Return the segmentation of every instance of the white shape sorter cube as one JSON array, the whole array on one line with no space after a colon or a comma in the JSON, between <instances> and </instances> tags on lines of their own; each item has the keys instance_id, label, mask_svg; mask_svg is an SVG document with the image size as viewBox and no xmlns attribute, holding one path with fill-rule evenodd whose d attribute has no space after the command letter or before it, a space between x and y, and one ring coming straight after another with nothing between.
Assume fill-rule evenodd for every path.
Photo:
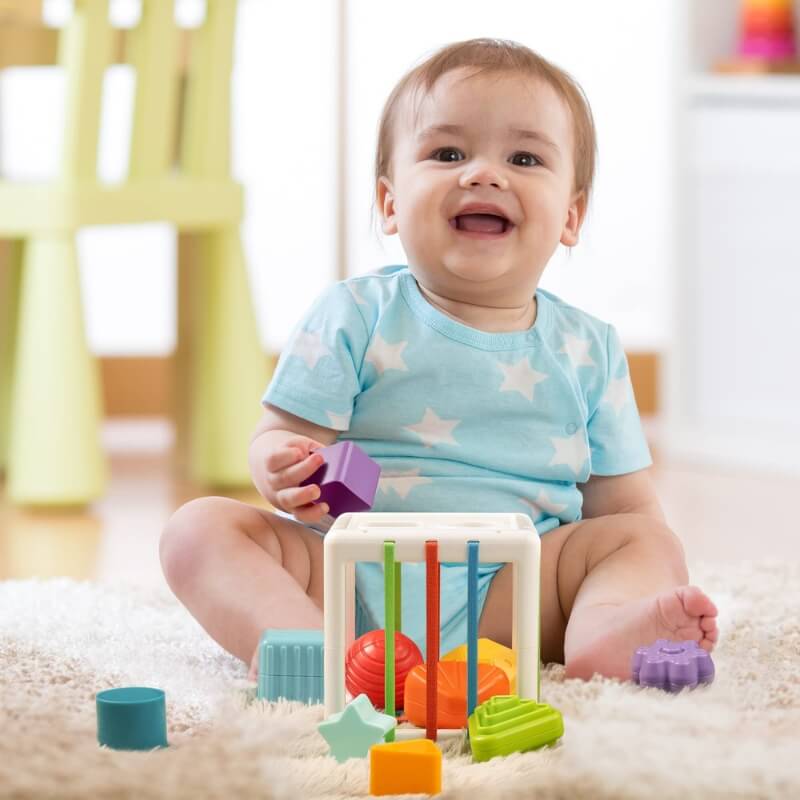
<instances>
[{"instance_id":1,"label":"white shape sorter cube","mask_svg":"<svg viewBox=\"0 0 800 800\"><path fill-rule=\"evenodd\" d=\"M395 559L399 562L425 562L425 541L436 539L439 544L439 562L467 562L467 541L478 541L481 562L507 562L513 565L512 645L517 657L518 693L520 697L539 701L539 652L540 544L539 537L529 516L515 513L346 513L339 517L324 538L324 678L325 716L340 712L345 707L345 655L354 631L354 593L353 568L356 561L383 562L383 542L395 542Z\"/></svg>"}]
</instances>

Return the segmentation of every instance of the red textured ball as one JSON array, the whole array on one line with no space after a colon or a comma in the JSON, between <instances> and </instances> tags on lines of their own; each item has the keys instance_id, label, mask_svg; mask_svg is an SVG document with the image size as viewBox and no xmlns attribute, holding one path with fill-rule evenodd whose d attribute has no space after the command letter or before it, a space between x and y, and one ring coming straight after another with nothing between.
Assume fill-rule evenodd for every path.
<instances>
[{"instance_id":1,"label":"red textured ball","mask_svg":"<svg viewBox=\"0 0 800 800\"><path fill-rule=\"evenodd\" d=\"M347 651L345 662L345 683L347 691L354 697L362 693L366 694L375 707L381 709L385 707L384 681L385 655L385 630L373 630L355 640ZM405 679L407 674L416 666L423 663L422 653L415 643L407 636L399 632L395 632L395 705L397 709L403 708Z\"/></svg>"}]
</instances>

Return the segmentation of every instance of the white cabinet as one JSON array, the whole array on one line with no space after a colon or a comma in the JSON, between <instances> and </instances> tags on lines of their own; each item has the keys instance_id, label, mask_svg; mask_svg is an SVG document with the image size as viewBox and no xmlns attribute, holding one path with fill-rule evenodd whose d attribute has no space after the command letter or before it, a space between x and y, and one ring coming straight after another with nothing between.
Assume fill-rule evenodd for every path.
<instances>
[{"instance_id":1,"label":"white cabinet","mask_svg":"<svg viewBox=\"0 0 800 800\"><path fill-rule=\"evenodd\" d=\"M709 62L704 53L694 53L688 63L680 112L682 133L676 159L681 201L678 216L678 256L673 293L675 326L667 376L667 450L677 457L694 457L718 464L739 465L800 473L800 77L742 78L691 73L691 66Z\"/></svg>"}]
</instances>

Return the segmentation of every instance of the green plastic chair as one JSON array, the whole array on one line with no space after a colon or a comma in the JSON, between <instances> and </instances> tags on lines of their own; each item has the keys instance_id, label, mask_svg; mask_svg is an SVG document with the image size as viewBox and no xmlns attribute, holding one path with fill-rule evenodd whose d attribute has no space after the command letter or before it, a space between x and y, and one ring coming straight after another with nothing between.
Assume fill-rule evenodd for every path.
<instances>
[{"instance_id":1,"label":"green plastic chair","mask_svg":"<svg viewBox=\"0 0 800 800\"><path fill-rule=\"evenodd\" d=\"M179 31L171 0L143 0L140 24L128 35L130 61L137 73L129 175L123 184L99 184L96 172L103 75L112 60L116 33L109 23L108 0L75 0L73 17L59 35L58 61L66 75L64 150L58 179L47 183L0 182L0 239L11 240L10 268L0 292L0 338L0 468L6 465L8 497L15 503L34 505L85 504L103 494L107 470L99 439L101 403L98 368L87 347L80 294L76 233L80 226L165 221L194 236L200 259L181 280L190 281L189 308L179 307L179 353L189 354L180 371L181 391L186 399L186 445L190 478L205 485L234 486L248 485L247 444L260 413L258 400L269 377L266 357L259 345L239 231L244 193L230 175L230 77L237 0L207 0L206 21L192 34L178 164L173 157L180 98Z\"/></svg>"}]
</instances>

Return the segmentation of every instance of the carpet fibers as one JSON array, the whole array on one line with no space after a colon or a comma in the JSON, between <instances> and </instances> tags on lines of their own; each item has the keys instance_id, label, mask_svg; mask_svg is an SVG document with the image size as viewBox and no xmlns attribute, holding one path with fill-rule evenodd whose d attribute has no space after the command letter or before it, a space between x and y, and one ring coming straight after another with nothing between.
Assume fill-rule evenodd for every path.
<instances>
[{"instance_id":1,"label":"carpet fibers","mask_svg":"<svg viewBox=\"0 0 800 800\"><path fill-rule=\"evenodd\" d=\"M340 765L326 755L326 745L315 729L323 709L291 703L245 704L245 667L212 643L170 594L61 580L1 582L0 591L0 798L339 798L368 796L368 761L361 758ZM717 676L712 686L675 696L597 678L589 682L565 680L562 667L551 666L543 673L542 699L563 711L566 735L554 748L473 765L463 738L445 745L442 798L687 798L800 798L800 564L761 562L719 567L698 564L691 577L711 594L720 608L721 642L715 653ZM99 690L122 685L151 685L166 690L170 748L148 753L117 752L97 747L94 696Z\"/></svg>"}]
</instances>

